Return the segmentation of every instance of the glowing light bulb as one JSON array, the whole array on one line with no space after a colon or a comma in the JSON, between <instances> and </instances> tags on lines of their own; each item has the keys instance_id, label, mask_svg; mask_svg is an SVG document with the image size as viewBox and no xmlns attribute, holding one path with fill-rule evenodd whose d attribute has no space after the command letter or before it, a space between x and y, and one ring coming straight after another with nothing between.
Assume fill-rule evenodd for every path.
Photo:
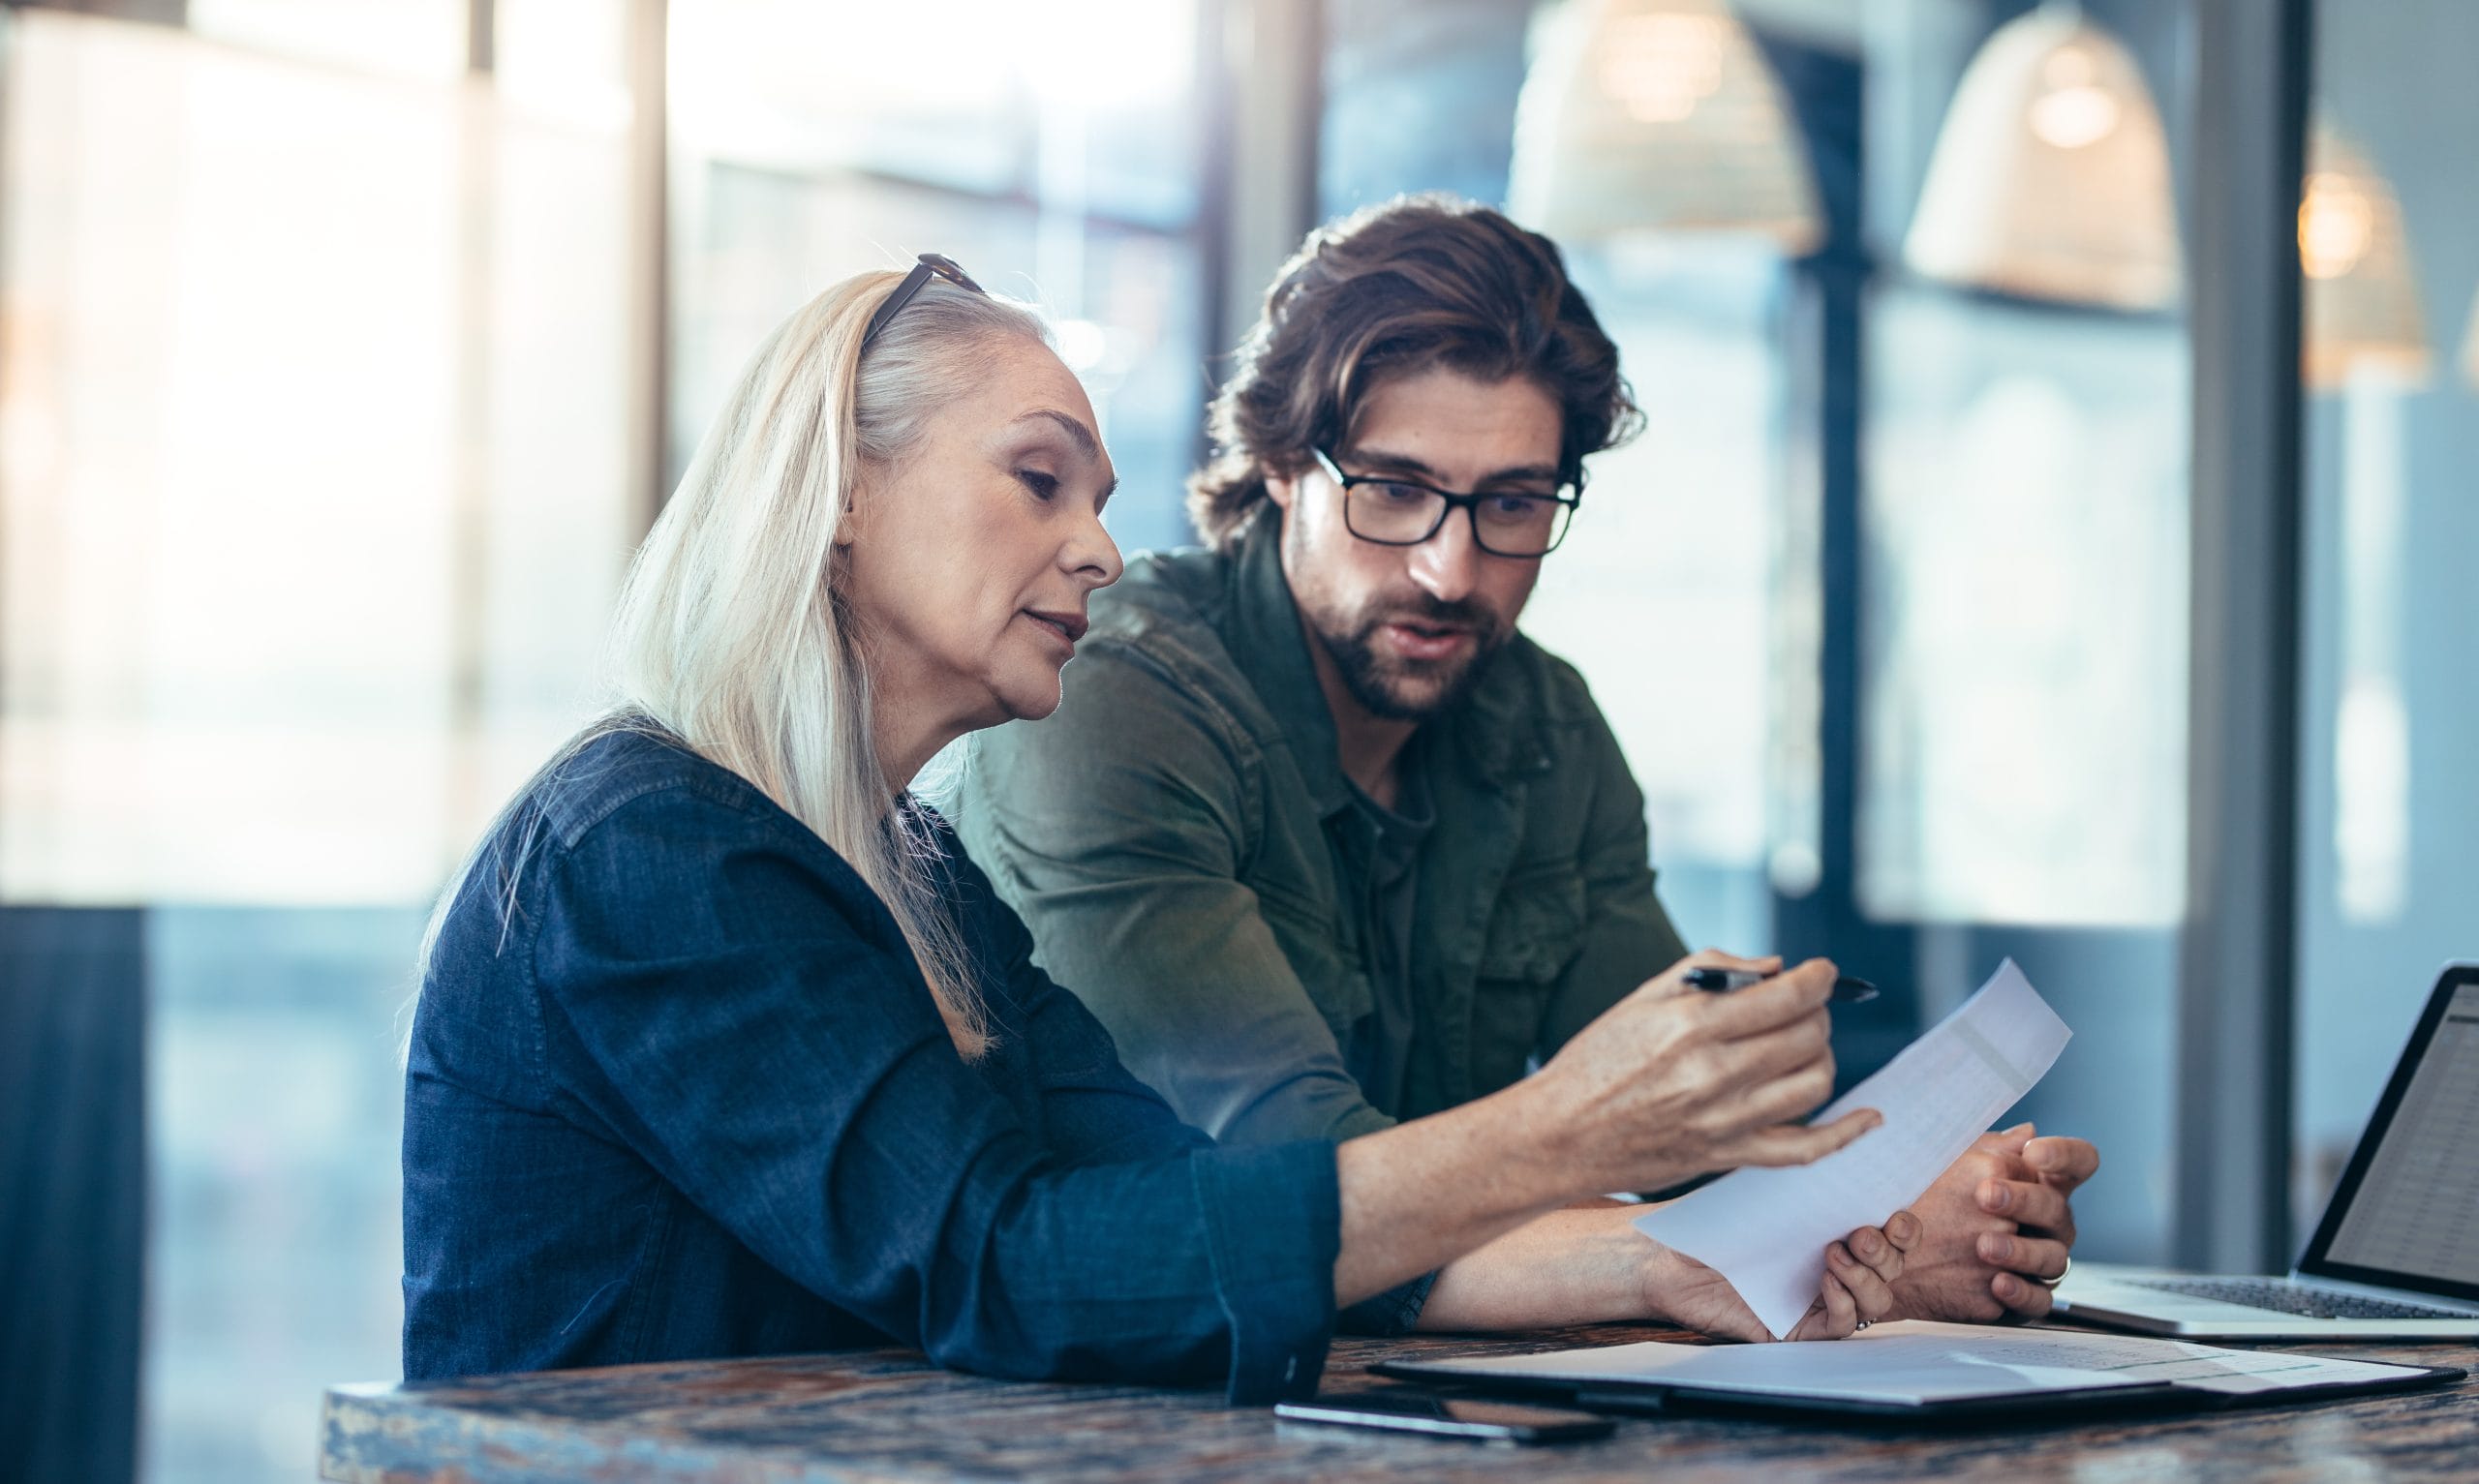
<instances>
[{"instance_id":1,"label":"glowing light bulb","mask_svg":"<svg viewBox=\"0 0 2479 1484\"><path fill-rule=\"evenodd\" d=\"M2070 150L2084 148L2107 136L2118 125L2122 109L2117 98L2096 82L2096 68L2089 52L2072 45L2062 47L2045 60L2040 76L2045 90L2029 106L2028 122L2035 136L2054 147Z\"/></svg>"},{"instance_id":2,"label":"glowing light bulb","mask_svg":"<svg viewBox=\"0 0 2479 1484\"><path fill-rule=\"evenodd\" d=\"M1685 119L1721 85L1726 38L1721 17L1694 15L1627 15L1611 24L1610 49L1600 69L1600 82L1634 117L1646 122L1673 122Z\"/></svg>"},{"instance_id":3,"label":"glowing light bulb","mask_svg":"<svg viewBox=\"0 0 2479 1484\"><path fill-rule=\"evenodd\" d=\"M2326 280L2349 274L2365 257L2373 235L2373 210L2366 196L2348 176L2334 172L2318 172L2309 176L2298 215L2298 232L2303 270L2310 279Z\"/></svg>"}]
</instances>

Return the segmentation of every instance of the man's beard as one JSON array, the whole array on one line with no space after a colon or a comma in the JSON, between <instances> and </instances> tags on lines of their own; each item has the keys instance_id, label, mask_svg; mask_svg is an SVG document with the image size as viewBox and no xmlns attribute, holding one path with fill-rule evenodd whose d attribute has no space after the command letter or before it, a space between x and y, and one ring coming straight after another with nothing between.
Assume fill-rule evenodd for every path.
<instances>
[{"instance_id":1,"label":"man's beard","mask_svg":"<svg viewBox=\"0 0 2479 1484\"><path fill-rule=\"evenodd\" d=\"M1504 642L1504 628L1494 612L1475 600L1447 602L1423 594L1416 599L1378 606L1353 621L1333 621L1332 614L1309 613L1312 629L1333 659L1347 691L1370 715L1387 720L1423 721L1450 709L1467 693L1484 662ZM1382 651L1375 643L1376 632L1388 623L1401 621L1468 628L1475 640L1469 654L1438 661L1413 659Z\"/></svg>"}]
</instances>

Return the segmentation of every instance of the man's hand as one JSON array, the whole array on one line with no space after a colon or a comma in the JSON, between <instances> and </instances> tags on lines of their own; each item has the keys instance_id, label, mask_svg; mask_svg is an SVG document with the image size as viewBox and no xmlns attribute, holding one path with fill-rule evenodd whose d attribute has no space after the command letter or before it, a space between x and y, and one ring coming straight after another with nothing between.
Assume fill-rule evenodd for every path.
<instances>
[{"instance_id":1,"label":"man's hand","mask_svg":"<svg viewBox=\"0 0 2479 1484\"><path fill-rule=\"evenodd\" d=\"M1979 1322L2040 1318L2048 1314L2053 1295L2047 1284L2064 1274L2076 1231L2069 1196L2098 1169L2098 1150L2087 1140L2066 1137L2038 1137L2030 1123L1983 1136L1912 1207L1926 1227L1925 1237L1911 1254L1894 1292L1897 1317Z\"/></svg>"},{"instance_id":2,"label":"man's hand","mask_svg":"<svg viewBox=\"0 0 2479 1484\"><path fill-rule=\"evenodd\" d=\"M1851 1335L1860 1324L1886 1318L1895 1305L1893 1287L1922 1236L1922 1223L1905 1210L1888 1219L1882 1227L1861 1227L1826 1248L1826 1268L1818 1299L1785 1338L1793 1341L1841 1339ZM1646 1308L1670 1321L1718 1338L1765 1343L1773 1338L1724 1275L1700 1262L1659 1245L1646 1272Z\"/></svg>"},{"instance_id":3,"label":"man's hand","mask_svg":"<svg viewBox=\"0 0 2479 1484\"><path fill-rule=\"evenodd\" d=\"M1714 1169L1805 1165L1840 1149L1883 1122L1876 1109L1856 1109L1821 1126L1798 1121L1831 1095L1833 1075L1827 1003L1836 977L1834 964L1816 958L1784 972L1779 959L1748 960L1705 951L1681 961L1637 988L1569 1040L1538 1074L1454 1112L1489 1119L1507 1160L1569 1183L1564 1198L1617 1190L1659 1190ZM1685 976L1696 968L1747 969L1769 977L1727 995L1689 988Z\"/></svg>"}]
</instances>

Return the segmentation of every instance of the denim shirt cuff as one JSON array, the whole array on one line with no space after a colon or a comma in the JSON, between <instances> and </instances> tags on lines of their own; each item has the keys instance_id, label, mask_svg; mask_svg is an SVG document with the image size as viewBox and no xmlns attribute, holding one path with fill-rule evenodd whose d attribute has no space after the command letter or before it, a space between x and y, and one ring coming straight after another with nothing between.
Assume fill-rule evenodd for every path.
<instances>
[{"instance_id":1,"label":"denim shirt cuff","mask_svg":"<svg viewBox=\"0 0 2479 1484\"><path fill-rule=\"evenodd\" d=\"M1432 1271L1338 1311L1337 1328L1342 1332L1362 1336L1393 1337L1408 1333L1418 1320L1439 1274Z\"/></svg>"},{"instance_id":2,"label":"denim shirt cuff","mask_svg":"<svg viewBox=\"0 0 2479 1484\"><path fill-rule=\"evenodd\" d=\"M1261 1147L1201 1149L1190 1158L1216 1289L1232 1334L1228 1400L1233 1406L1260 1406L1315 1394L1334 1323L1333 1268L1340 1238L1339 1194L1334 1146L1321 1139Z\"/></svg>"}]
</instances>

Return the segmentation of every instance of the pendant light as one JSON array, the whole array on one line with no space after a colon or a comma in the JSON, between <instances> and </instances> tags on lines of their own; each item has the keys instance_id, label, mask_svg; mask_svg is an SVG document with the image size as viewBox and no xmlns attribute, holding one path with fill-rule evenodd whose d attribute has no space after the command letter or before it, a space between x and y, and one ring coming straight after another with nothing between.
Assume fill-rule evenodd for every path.
<instances>
[{"instance_id":1,"label":"pendant light","mask_svg":"<svg viewBox=\"0 0 2479 1484\"><path fill-rule=\"evenodd\" d=\"M2416 282L2398 200L2389 182L2363 148L2320 111L2311 122L2306 177L2296 219L2304 281L2302 376L2311 389L2334 389L2360 372L2374 372L2405 385L2419 385L2429 375L2431 359Z\"/></svg>"},{"instance_id":2,"label":"pendant light","mask_svg":"<svg viewBox=\"0 0 2479 1484\"><path fill-rule=\"evenodd\" d=\"M2044 300L2135 311L2168 309L2181 293L2180 251L2173 210L2168 148L2158 110L2132 56L2073 5L2051 2L1995 31L1963 75L1938 139L1903 256L1912 271L1928 279Z\"/></svg>"},{"instance_id":3,"label":"pendant light","mask_svg":"<svg viewBox=\"0 0 2479 1484\"><path fill-rule=\"evenodd\" d=\"M1729 231L1759 234L1794 256L1813 250L1823 237L1817 192L1805 150L1774 76L1746 30L1721 0L1570 0L1542 22L1536 51L1518 101L1509 197L1511 214L1553 237L1581 240L1646 231Z\"/></svg>"}]
</instances>

